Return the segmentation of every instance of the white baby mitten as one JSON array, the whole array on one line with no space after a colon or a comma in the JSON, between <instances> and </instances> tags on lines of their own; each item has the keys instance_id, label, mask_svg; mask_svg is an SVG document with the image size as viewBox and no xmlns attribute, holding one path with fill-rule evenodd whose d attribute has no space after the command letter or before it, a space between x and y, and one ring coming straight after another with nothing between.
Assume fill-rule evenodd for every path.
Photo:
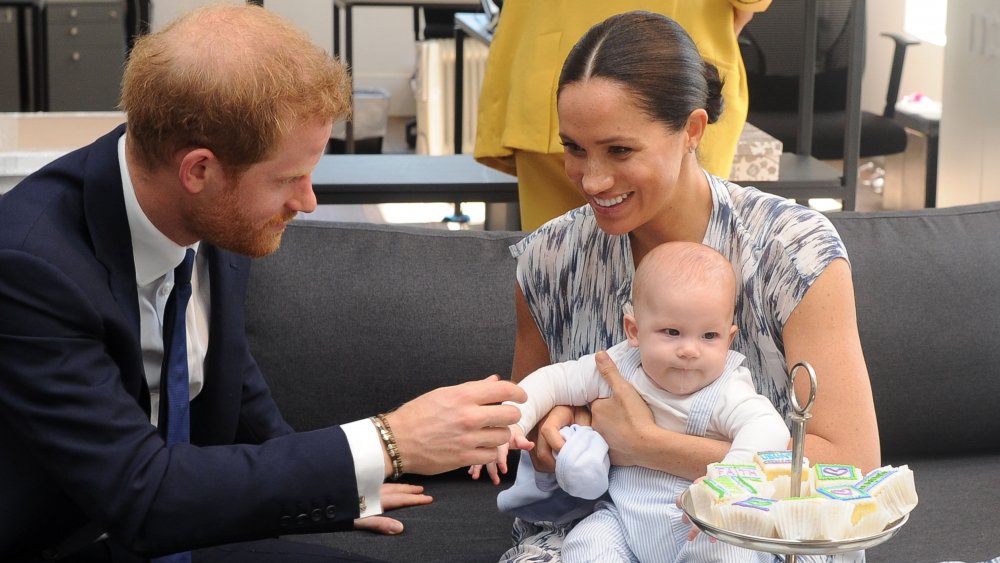
<instances>
[{"instance_id":1,"label":"white baby mitten","mask_svg":"<svg viewBox=\"0 0 1000 563\"><path fill-rule=\"evenodd\" d=\"M560 488L574 497L586 499L596 499L608 490L608 474L610 467L610 460L608 454L609 447L603 437L591 427L573 424L559 430L566 442L556 458L556 480Z\"/></svg>"}]
</instances>

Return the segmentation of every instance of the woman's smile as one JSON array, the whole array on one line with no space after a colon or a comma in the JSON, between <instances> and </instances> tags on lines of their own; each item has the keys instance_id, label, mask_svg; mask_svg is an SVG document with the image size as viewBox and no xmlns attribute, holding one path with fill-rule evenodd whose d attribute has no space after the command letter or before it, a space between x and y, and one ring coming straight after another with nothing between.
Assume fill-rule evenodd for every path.
<instances>
[{"instance_id":1,"label":"woman's smile","mask_svg":"<svg viewBox=\"0 0 1000 563\"><path fill-rule=\"evenodd\" d=\"M594 203L602 207L612 207L619 204L623 202L631 196L635 192L629 192L614 197L609 199L604 199L594 196L593 199Z\"/></svg>"}]
</instances>

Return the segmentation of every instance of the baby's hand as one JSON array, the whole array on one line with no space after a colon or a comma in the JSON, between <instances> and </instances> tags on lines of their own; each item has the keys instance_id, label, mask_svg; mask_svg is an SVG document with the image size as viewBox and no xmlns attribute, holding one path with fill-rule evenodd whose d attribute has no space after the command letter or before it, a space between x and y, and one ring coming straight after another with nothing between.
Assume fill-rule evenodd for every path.
<instances>
[{"instance_id":1,"label":"baby's hand","mask_svg":"<svg viewBox=\"0 0 1000 563\"><path fill-rule=\"evenodd\" d=\"M516 449L529 450L534 447L534 443L528 440L525 436L523 431L517 423L509 426L511 437L508 443L497 447L497 460L486 465L487 471L494 485L499 485L500 481L500 474L506 474L508 470L507 459L508 453L511 448ZM472 465L468 472L474 479L478 479L482 472L483 465Z\"/></svg>"},{"instance_id":2,"label":"baby's hand","mask_svg":"<svg viewBox=\"0 0 1000 563\"><path fill-rule=\"evenodd\" d=\"M528 451L534 447L534 443L527 439L525 434L519 424L513 424L509 426L511 437L508 445L509 449L515 449Z\"/></svg>"}]
</instances>

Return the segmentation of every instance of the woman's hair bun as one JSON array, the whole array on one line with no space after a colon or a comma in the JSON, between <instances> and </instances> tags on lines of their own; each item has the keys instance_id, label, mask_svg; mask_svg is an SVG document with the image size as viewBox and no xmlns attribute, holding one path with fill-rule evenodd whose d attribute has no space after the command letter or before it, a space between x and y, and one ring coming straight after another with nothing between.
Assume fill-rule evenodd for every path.
<instances>
[{"instance_id":1,"label":"woman's hair bun","mask_svg":"<svg viewBox=\"0 0 1000 563\"><path fill-rule=\"evenodd\" d=\"M708 124L715 123L719 118L723 110L723 99L722 92L723 82L716 66L710 62L704 61L704 74L707 86L707 96L705 108L708 115Z\"/></svg>"}]
</instances>

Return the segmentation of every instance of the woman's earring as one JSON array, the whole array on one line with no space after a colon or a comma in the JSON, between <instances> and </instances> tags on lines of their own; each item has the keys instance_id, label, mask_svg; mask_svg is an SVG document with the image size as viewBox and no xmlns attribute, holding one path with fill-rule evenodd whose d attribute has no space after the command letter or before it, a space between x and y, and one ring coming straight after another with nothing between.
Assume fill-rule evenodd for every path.
<instances>
[{"instance_id":1,"label":"woman's earring","mask_svg":"<svg viewBox=\"0 0 1000 563\"><path fill-rule=\"evenodd\" d=\"M688 148L688 151L690 154L694 154L696 152L697 146L692 146Z\"/></svg>"}]
</instances>

